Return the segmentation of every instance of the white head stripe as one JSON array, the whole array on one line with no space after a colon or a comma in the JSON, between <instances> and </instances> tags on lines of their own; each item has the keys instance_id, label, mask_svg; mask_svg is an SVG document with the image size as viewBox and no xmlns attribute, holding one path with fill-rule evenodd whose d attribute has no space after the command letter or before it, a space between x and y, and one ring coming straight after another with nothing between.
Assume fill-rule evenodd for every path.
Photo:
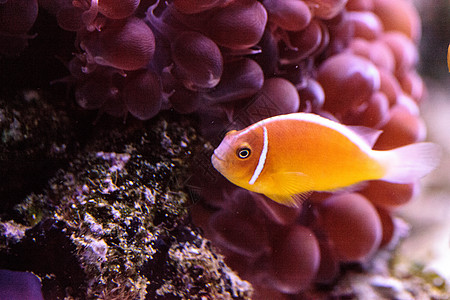
<instances>
[{"instance_id":1,"label":"white head stripe","mask_svg":"<svg viewBox=\"0 0 450 300\"><path fill-rule=\"evenodd\" d=\"M264 167L267 155L268 149L268 135L267 130L265 126L263 126L264 135L263 146L257 166L252 177L249 182L250 185L253 185L259 176L262 171Z\"/></svg>"}]
</instances>

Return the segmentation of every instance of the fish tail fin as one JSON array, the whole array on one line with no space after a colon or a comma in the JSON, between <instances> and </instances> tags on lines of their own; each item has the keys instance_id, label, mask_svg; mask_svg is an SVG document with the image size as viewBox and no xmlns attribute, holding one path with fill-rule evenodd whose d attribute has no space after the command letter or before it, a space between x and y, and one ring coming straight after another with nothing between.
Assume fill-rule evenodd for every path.
<instances>
[{"instance_id":1,"label":"fish tail fin","mask_svg":"<svg viewBox=\"0 0 450 300\"><path fill-rule=\"evenodd\" d=\"M386 154L385 159L385 164L387 167L386 173L381 180L382 180L394 183L400 183L404 184L413 182L428 174L437 167L440 161L441 153L441 149L437 144L425 142L423 143L417 143L401 147L387 151L379 151L382 153Z\"/></svg>"}]
</instances>

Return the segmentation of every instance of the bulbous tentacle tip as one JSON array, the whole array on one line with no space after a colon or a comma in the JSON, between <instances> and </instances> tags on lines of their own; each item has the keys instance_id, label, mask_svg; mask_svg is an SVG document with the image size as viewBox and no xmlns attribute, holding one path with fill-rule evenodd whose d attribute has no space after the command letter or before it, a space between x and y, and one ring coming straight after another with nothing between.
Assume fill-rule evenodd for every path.
<instances>
[{"instance_id":1,"label":"bulbous tentacle tip","mask_svg":"<svg viewBox=\"0 0 450 300\"><path fill-rule=\"evenodd\" d=\"M221 80L214 89L204 94L204 98L210 100L210 102L216 104L229 102L253 96L260 90L263 85L264 79L264 75L260 66L253 60L247 58L243 58L229 63L225 65Z\"/></svg>"},{"instance_id":2,"label":"bulbous tentacle tip","mask_svg":"<svg viewBox=\"0 0 450 300\"><path fill-rule=\"evenodd\" d=\"M86 27L88 31L94 31L96 28L95 24L94 26L94 21L98 15L98 0L91 0L89 8L82 13L81 18Z\"/></svg>"},{"instance_id":3,"label":"bulbous tentacle tip","mask_svg":"<svg viewBox=\"0 0 450 300\"><path fill-rule=\"evenodd\" d=\"M312 14L310 9L306 3L302 1L284 0L266 0L262 2L268 13L269 22L271 22L275 24L279 27L285 30L292 31L301 31L308 25L312 18Z\"/></svg>"},{"instance_id":4,"label":"bulbous tentacle tip","mask_svg":"<svg viewBox=\"0 0 450 300\"><path fill-rule=\"evenodd\" d=\"M140 3L140 0L124 0L120 1L112 0L101 0L98 5L98 9L101 14L108 18L115 19L123 19L128 17L134 14Z\"/></svg>"},{"instance_id":5,"label":"bulbous tentacle tip","mask_svg":"<svg viewBox=\"0 0 450 300\"><path fill-rule=\"evenodd\" d=\"M317 17L325 20L329 20L337 16L341 12L342 12L346 5L348 0L304 0L309 6L312 11L313 15Z\"/></svg>"},{"instance_id":6,"label":"bulbous tentacle tip","mask_svg":"<svg viewBox=\"0 0 450 300\"><path fill-rule=\"evenodd\" d=\"M350 194L336 195L331 197L321 204L319 209L320 213L320 226L326 231L334 246L336 252L341 260L347 261L360 260L364 260L372 255L381 243L382 235L382 228L379 216L374 206L362 195L355 193L348 193Z\"/></svg>"},{"instance_id":7,"label":"bulbous tentacle tip","mask_svg":"<svg viewBox=\"0 0 450 300\"><path fill-rule=\"evenodd\" d=\"M160 78L158 75L150 71L143 71L129 76L126 80L125 86L122 93L122 98L128 111L135 117L141 120L146 120L155 116L161 109L163 99L162 94L162 90Z\"/></svg>"},{"instance_id":8,"label":"bulbous tentacle tip","mask_svg":"<svg viewBox=\"0 0 450 300\"><path fill-rule=\"evenodd\" d=\"M171 46L172 58L175 64L174 72L181 80L184 84L186 88L193 90L208 89L215 87L219 83L223 70L223 59L220 51L218 47L212 40L201 34L193 31L187 31L180 34L174 41Z\"/></svg>"},{"instance_id":9,"label":"bulbous tentacle tip","mask_svg":"<svg viewBox=\"0 0 450 300\"><path fill-rule=\"evenodd\" d=\"M181 13L186 14L197 14L217 7L221 7L225 6L230 2L233 0L202 0L193 2L188 0L174 0L173 3L175 9Z\"/></svg>"},{"instance_id":10,"label":"bulbous tentacle tip","mask_svg":"<svg viewBox=\"0 0 450 300\"><path fill-rule=\"evenodd\" d=\"M32 27L37 18L39 10L37 0L21 1L9 1L5 1L5 2L1 4L0 9L0 32L4 35L22 35L27 33Z\"/></svg>"},{"instance_id":11,"label":"bulbous tentacle tip","mask_svg":"<svg viewBox=\"0 0 450 300\"><path fill-rule=\"evenodd\" d=\"M247 2L234 2L220 10L218 10L205 21L201 29L202 31L219 45L233 49L245 49L256 45L262 37L267 23L267 11L261 3L257 1Z\"/></svg>"},{"instance_id":12,"label":"bulbous tentacle tip","mask_svg":"<svg viewBox=\"0 0 450 300\"><path fill-rule=\"evenodd\" d=\"M60 9L59 10L56 15L56 18L59 26L65 30L71 31L75 31L75 32L82 29L85 25L83 21L82 20L82 16L84 12L81 8L72 6L68 6L70 7L64 7Z\"/></svg>"},{"instance_id":13,"label":"bulbous tentacle tip","mask_svg":"<svg viewBox=\"0 0 450 300\"><path fill-rule=\"evenodd\" d=\"M155 49L155 37L149 27L141 20L137 18L130 18L128 19L108 22L105 26L102 31L88 33L81 38L80 46L86 53L89 61L100 65L109 66L127 71L140 69L146 67L154 55Z\"/></svg>"},{"instance_id":14,"label":"bulbous tentacle tip","mask_svg":"<svg viewBox=\"0 0 450 300\"><path fill-rule=\"evenodd\" d=\"M280 236L274 239L277 251L272 254L272 258L270 275L270 284L275 288L283 293L294 294L298 293L306 288L314 279L320 264L320 251L319 244L313 232L309 229L299 225L289 227L285 233L279 232Z\"/></svg>"}]
</instances>

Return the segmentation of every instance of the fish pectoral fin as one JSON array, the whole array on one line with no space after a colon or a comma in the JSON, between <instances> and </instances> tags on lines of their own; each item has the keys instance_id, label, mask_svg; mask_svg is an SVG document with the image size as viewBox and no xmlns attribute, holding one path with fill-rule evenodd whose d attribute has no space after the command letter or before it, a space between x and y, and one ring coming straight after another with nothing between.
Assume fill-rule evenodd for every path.
<instances>
[{"instance_id":1,"label":"fish pectoral fin","mask_svg":"<svg viewBox=\"0 0 450 300\"><path fill-rule=\"evenodd\" d=\"M273 189L276 193L266 194L271 199L284 205L297 207L301 205L311 194L313 190L313 183L310 177L303 173L299 172L277 172L279 173L274 173L271 177L273 184L274 184Z\"/></svg>"},{"instance_id":2,"label":"fish pectoral fin","mask_svg":"<svg viewBox=\"0 0 450 300\"><path fill-rule=\"evenodd\" d=\"M305 174L300 172L277 172L272 175L271 178L275 186L273 187L282 192L281 194L289 194L293 195L295 194L313 190L313 183L311 178Z\"/></svg>"}]
</instances>

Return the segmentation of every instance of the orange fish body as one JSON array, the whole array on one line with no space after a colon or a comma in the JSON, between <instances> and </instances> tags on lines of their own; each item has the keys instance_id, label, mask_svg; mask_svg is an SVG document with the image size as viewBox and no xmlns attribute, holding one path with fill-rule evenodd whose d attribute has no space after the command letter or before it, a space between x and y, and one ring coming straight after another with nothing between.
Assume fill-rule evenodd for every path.
<instances>
[{"instance_id":1,"label":"orange fish body","mask_svg":"<svg viewBox=\"0 0 450 300\"><path fill-rule=\"evenodd\" d=\"M437 145L429 143L419 143L388 151L373 151L369 142L350 128L314 114L301 113L278 116L263 120L240 131L230 131L211 157L215 168L231 182L248 190L264 194L275 201L288 205L294 205L308 193L312 191L332 191L348 187L366 180L383 180L400 183L411 182L431 171L437 164L439 158ZM379 133L375 135L371 138L376 138Z\"/></svg>"},{"instance_id":2,"label":"orange fish body","mask_svg":"<svg viewBox=\"0 0 450 300\"><path fill-rule=\"evenodd\" d=\"M447 59L448 69L450 73L450 45L449 43L447 55Z\"/></svg>"}]
</instances>

